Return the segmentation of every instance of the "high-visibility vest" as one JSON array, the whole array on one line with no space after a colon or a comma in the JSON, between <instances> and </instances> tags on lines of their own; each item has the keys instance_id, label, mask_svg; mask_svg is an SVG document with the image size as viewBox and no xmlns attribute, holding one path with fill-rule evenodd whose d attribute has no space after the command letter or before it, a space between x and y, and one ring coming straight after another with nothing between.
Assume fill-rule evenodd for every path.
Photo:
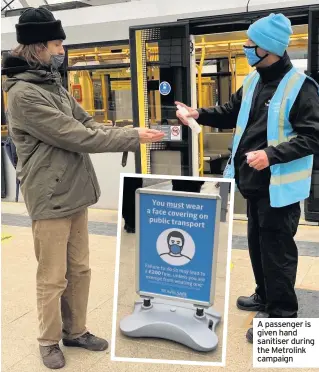
<instances>
[{"instance_id":1,"label":"high-visibility vest","mask_svg":"<svg viewBox=\"0 0 319 372\"><path fill-rule=\"evenodd\" d=\"M309 197L311 184L311 178L313 162L313 154L287 163L278 164L270 166L271 177L269 189L270 197L270 203L272 207L283 207L303 200ZM267 134L267 138L268 146L276 146L284 142L288 142L298 134L293 129L289 119L290 112L304 82L309 77L293 68L283 77L274 95L270 101L268 109ZM230 161L225 170L224 177L233 179L235 175L234 160L240 141L248 123L252 102L253 95L260 77L259 72L255 71L245 78L243 85L243 90L242 101L233 142L232 155ZM319 85L314 81L318 88L319 94Z\"/></svg>"}]
</instances>

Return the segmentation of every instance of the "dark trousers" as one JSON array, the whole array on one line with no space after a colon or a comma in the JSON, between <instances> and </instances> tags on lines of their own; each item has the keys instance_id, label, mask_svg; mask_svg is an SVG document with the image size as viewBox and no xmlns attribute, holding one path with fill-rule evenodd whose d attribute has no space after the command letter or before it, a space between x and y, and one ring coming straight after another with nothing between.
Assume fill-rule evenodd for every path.
<instances>
[{"instance_id":1,"label":"dark trousers","mask_svg":"<svg viewBox=\"0 0 319 372\"><path fill-rule=\"evenodd\" d=\"M253 270L257 286L256 293L262 298L266 305L266 312L273 317L296 317L298 310L298 302L294 288L296 278L298 259L298 251L294 239L298 226L301 212L299 203L280 208L272 208L268 198L257 200L247 200L248 229L248 243L250 256Z\"/></svg>"},{"instance_id":2,"label":"dark trousers","mask_svg":"<svg viewBox=\"0 0 319 372\"><path fill-rule=\"evenodd\" d=\"M200 181L196 181L176 180L172 180L172 190L175 191L193 192L198 193L201 191L201 188L204 183L204 182Z\"/></svg>"},{"instance_id":3,"label":"dark trousers","mask_svg":"<svg viewBox=\"0 0 319 372\"><path fill-rule=\"evenodd\" d=\"M143 179L136 177L124 177L123 193L122 208L122 216L125 222L125 224L132 228L135 228L135 194L137 189L143 187Z\"/></svg>"}]
</instances>

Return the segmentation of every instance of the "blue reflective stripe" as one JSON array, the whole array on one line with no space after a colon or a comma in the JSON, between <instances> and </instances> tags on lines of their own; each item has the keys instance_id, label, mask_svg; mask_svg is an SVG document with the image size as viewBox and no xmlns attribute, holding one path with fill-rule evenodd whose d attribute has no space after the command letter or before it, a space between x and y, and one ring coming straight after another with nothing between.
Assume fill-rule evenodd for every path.
<instances>
[{"instance_id":1,"label":"blue reflective stripe","mask_svg":"<svg viewBox=\"0 0 319 372\"><path fill-rule=\"evenodd\" d=\"M294 86L290 93L288 99L287 97L287 102L285 106L284 119L284 135L286 138L294 134L295 133L293 129L289 120L290 111L292 106L296 99L306 79L306 75L301 74L297 72L296 71L298 78L296 82L294 82Z\"/></svg>"},{"instance_id":2,"label":"blue reflective stripe","mask_svg":"<svg viewBox=\"0 0 319 372\"><path fill-rule=\"evenodd\" d=\"M267 136L267 141L277 141L279 136L279 124L278 126L281 105L287 84L292 75L293 75L294 71L290 70L284 77L281 81L275 93L270 102L268 110ZM274 125L268 125L272 123Z\"/></svg>"},{"instance_id":3,"label":"blue reflective stripe","mask_svg":"<svg viewBox=\"0 0 319 372\"><path fill-rule=\"evenodd\" d=\"M278 185L270 185L271 206L276 208L282 207L296 203L300 201L308 198L310 194L311 180L311 176L306 179L302 180L291 183ZM286 196L289 195L289 197Z\"/></svg>"},{"instance_id":4,"label":"blue reflective stripe","mask_svg":"<svg viewBox=\"0 0 319 372\"><path fill-rule=\"evenodd\" d=\"M270 167L271 172L270 189L270 198L271 206L276 207L281 207L301 201L308 197L310 192L311 178L311 173L313 162L313 156L311 155L287 163L274 165ZM278 145L283 142L288 142L296 134L293 129L289 119L290 112L304 82L307 76L300 73L293 67L281 81L269 106L267 128L267 134L268 144L274 146Z\"/></svg>"},{"instance_id":5,"label":"blue reflective stripe","mask_svg":"<svg viewBox=\"0 0 319 372\"><path fill-rule=\"evenodd\" d=\"M284 134L284 127L291 128L289 121L289 114L291 107L290 102L295 100L294 96L296 91L299 92L301 86L296 87L296 83L300 80L300 76L298 72L293 67L285 76L281 81L273 97L270 102L268 112L267 138L269 142L277 141L282 142L282 138Z\"/></svg>"},{"instance_id":6,"label":"blue reflective stripe","mask_svg":"<svg viewBox=\"0 0 319 372\"><path fill-rule=\"evenodd\" d=\"M244 81L243 88L243 93L240 111L238 117L236 130L233 142L231 159L223 174L224 178L235 178L234 159L239 144L248 122L250 109L251 107L253 95L257 84L260 77L258 73L255 71L247 76Z\"/></svg>"},{"instance_id":7,"label":"blue reflective stripe","mask_svg":"<svg viewBox=\"0 0 319 372\"><path fill-rule=\"evenodd\" d=\"M294 173L302 171L307 169L311 169L313 165L313 157L314 156L310 155L287 163L273 165L270 167L272 175L286 175L292 173L292 168Z\"/></svg>"}]
</instances>

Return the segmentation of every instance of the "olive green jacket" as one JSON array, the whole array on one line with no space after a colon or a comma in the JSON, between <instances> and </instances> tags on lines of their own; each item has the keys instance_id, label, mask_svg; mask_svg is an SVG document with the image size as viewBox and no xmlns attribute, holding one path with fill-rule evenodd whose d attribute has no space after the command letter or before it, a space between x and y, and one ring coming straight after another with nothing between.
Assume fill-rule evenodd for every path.
<instances>
[{"instance_id":1,"label":"olive green jacket","mask_svg":"<svg viewBox=\"0 0 319 372\"><path fill-rule=\"evenodd\" d=\"M96 203L100 196L100 190L96 175L90 158L89 153L137 151L139 147L139 136L136 129L122 129L108 128L102 124L97 123L87 114L70 94L62 87L59 74L40 70L29 70L24 72L16 74L4 83L4 88L8 93L8 115L10 132L17 151L18 158L17 175L29 214L32 220L48 219L65 217Z\"/></svg>"}]
</instances>

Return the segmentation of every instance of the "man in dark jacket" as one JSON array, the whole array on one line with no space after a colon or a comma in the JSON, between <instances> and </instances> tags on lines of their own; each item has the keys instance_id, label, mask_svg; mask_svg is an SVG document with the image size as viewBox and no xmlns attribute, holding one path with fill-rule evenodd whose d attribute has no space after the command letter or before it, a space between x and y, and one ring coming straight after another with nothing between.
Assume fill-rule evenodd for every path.
<instances>
[{"instance_id":1,"label":"man in dark jacket","mask_svg":"<svg viewBox=\"0 0 319 372\"><path fill-rule=\"evenodd\" d=\"M247 32L249 39L244 49L250 65L258 70L247 77L243 87L238 90L224 106L197 110L187 107L189 116L195 118L200 124L225 129L236 128L232 158L230 163L237 186L243 197L247 199L248 211L248 241L250 257L257 286L254 294L249 297L239 297L237 303L238 308L250 311L259 311L256 317L297 317L298 303L294 288L296 277L298 253L294 239L298 226L300 215L300 202L309 195L312 160L312 154L319 155L319 105L318 86L310 79L294 70L286 51L292 31L290 21L281 14L272 14L255 22ZM249 329L246 337L251 343L253 339L253 331ZM183 123L187 125L187 119L177 111L177 115ZM288 90L286 83L291 78L295 79ZM280 121L271 120L275 114ZM303 170L298 172L296 164ZM288 99L279 98L280 94Z\"/></svg>"},{"instance_id":2,"label":"man in dark jacket","mask_svg":"<svg viewBox=\"0 0 319 372\"><path fill-rule=\"evenodd\" d=\"M88 207L96 203L100 195L100 188L88 153L137 151L140 144L161 140L164 136L161 132L142 129L109 129L103 125L94 121L62 86L58 69L64 61L64 50L62 44L65 34L60 21L56 20L51 12L43 8L37 9L29 8L22 14L16 27L19 46L5 59L2 73L8 76L3 88L8 92L8 109L10 130L18 155L17 173L28 212L32 220L35 253L38 261L37 280L37 302L39 325L39 338L40 351L44 365L53 369L62 368L65 364L64 357L58 343L63 337L63 345L71 347L79 347L94 351L102 351L108 347L107 341L91 334L86 328L86 320L91 272L89 265L88 224Z\"/></svg>"}]
</instances>

